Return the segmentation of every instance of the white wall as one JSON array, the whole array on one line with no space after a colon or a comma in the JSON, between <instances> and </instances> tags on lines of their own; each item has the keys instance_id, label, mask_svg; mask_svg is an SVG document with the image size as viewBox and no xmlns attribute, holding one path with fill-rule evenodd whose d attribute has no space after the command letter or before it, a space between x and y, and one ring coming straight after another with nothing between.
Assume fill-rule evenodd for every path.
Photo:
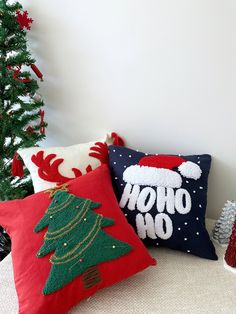
<instances>
[{"instance_id":1,"label":"white wall","mask_svg":"<svg viewBox=\"0 0 236 314\"><path fill-rule=\"evenodd\" d=\"M212 171L210 178L208 216L217 217L225 201L236 198L236 81L236 0L88 0L49 0L22 1L35 20L32 30L29 34L32 50L45 76L45 81L41 86L41 91L47 104L47 119L49 124L46 145L65 145L98 138L108 130L115 130L124 136L129 146L150 152L191 154L192 153L211 153L214 157Z\"/></svg>"}]
</instances>

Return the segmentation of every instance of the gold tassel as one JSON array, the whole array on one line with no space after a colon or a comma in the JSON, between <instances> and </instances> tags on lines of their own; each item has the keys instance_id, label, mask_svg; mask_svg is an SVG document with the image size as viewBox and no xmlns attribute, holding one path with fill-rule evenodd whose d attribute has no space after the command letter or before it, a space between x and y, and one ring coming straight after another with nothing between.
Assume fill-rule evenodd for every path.
<instances>
[{"instance_id":1,"label":"gold tassel","mask_svg":"<svg viewBox=\"0 0 236 314\"><path fill-rule=\"evenodd\" d=\"M49 197L52 198L53 198L56 193L56 192L61 191L68 192L69 190L68 188L69 184L65 184L67 183L60 185L60 186L49 189L44 192L45 193L49 193Z\"/></svg>"}]
</instances>

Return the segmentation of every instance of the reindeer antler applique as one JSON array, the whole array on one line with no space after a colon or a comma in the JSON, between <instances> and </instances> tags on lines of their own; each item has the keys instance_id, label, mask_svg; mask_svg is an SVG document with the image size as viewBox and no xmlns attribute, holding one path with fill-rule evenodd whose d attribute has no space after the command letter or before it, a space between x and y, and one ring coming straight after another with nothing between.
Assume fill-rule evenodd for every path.
<instances>
[{"instance_id":1,"label":"reindeer antler applique","mask_svg":"<svg viewBox=\"0 0 236 314\"><path fill-rule=\"evenodd\" d=\"M57 155L52 153L44 157L44 151L42 150L37 153L31 157L31 161L38 167L38 174L40 178L46 181L56 183L60 185L69 181L75 178L83 175L80 169L76 168L70 169L74 172L74 177L67 177L61 174L59 170L59 166L64 162L64 158L56 158ZM103 142L96 142L94 146L90 147L90 151L89 156L95 158L100 161L101 164L108 164L108 147L107 143ZM113 132L112 135L113 141L113 145L117 145L122 146L124 145L124 141L117 134ZM92 172L92 166L89 164L86 168L86 173Z\"/></svg>"},{"instance_id":2,"label":"reindeer antler applique","mask_svg":"<svg viewBox=\"0 0 236 314\"><path fill-rule=\"evenodd\" d=\"M124 141L116 132L112 132L111 135L111 136L113 139L113 145L118 146L123 146L125 145Z\"/></svg>"},{"instance_id":3,"label":"reindeer antler applique","mask_svg":"<svg viewBox=\"0 0 236 314\"><path fill-rule=\"evenodd\" d=\"M101 163L102 164L108 164L108 146L106 142L96 142L95 145L90 148L91 153L89 153L89 156L98 159ZM111 136L113 143L113 145L118 146L124 146L124 141L117 133L113 132L112 131Z\"/></svg>"},{"instance_id":4,"label":"reindeer antler applique","mask_svg":"<svg viewBox=\"0 0 236 314\"><path fill-rule=\"evenodd\" d=\"M40 151L36 154L31 156L31 160L38 168L38 174L40 178L46 181L50 182L54 182L58 184L62 184L67 182L70 180L74 179L74 178L82 176L82 172L78 169L76 168L72 168L72 170L75 176L71 178L62 175L59 170L59 167L64 160L63 158L58 158L53 161L52 160L58 155L54 154L51 154L47 155L44 159L44 151ZM87 173L93 170L92 169L91 165L88 165L86 169L86 173Z\"/></svg>"},{"instance_id":5,"label":"reindeer antler applique","mask_svg":"<svg viewBox=\"0 0 236 314\"><path fill-rule=\"evenodd\" d=\"M91 153L89 153L89 156L98 159L101 163L102 164L108 164L108 145L105 143L100 142L96 142L95 145L97 146L92 146L90 149Z\"/></svg>"}]
</instances>

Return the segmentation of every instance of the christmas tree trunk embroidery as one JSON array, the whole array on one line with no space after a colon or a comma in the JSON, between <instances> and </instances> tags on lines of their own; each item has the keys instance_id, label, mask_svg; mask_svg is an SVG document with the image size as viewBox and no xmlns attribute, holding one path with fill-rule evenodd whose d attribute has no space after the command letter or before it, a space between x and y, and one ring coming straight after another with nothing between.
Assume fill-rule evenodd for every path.
<instances>
[{"instance_id":1,"label":"christmas tree trunk embroidery","mask_svg":"<svg viewBox=\"0 0 236 314\"><path fill-rule=\"evenodd\" d=\"M95 213L93 209L97 208L101 205L88 199L79 198L72 194L66 192L58 191L55 195L45 214L36 226L34 231L39 232L48 226L48 229L44 236L44 243L38 252L37 257L42 258L51 252L55 253L49 258L52 265L50 273L43 290L43 294L46 295L58 290L73 280L73 279L82 274L92 266L115 259L131 251L131 246L124 242L117 240L105 232L102 228L110 226L114 224L113 219L106 218L101 215Z\"/></svg>"}]
</instances>

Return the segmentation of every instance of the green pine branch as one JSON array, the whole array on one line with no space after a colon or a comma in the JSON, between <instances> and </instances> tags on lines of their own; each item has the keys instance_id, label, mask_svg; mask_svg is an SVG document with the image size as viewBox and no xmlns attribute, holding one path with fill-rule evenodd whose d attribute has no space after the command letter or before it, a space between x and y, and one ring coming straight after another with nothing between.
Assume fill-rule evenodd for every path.
<instances>
[{"instance_id":1,"label":"green pine branch","mask_svg":"<svg viewBox=\"0 0 236 314\"><path fill-rule=\"evenodd\" d=\"M23 12L22 5L18 2L11 4L6 0L0 0L0 201L5 200L23 197L33 191L31 181L25 168L26 178L13 177L11 173L12 160L15 153L19 148L34 146L46 136L40 133L40 116L39 111L44 105L43 101L35 102L30 95L34 95L38 90L38 84L35 75L31 73L29 66L36 62L29 50L27 44L27 31L21 28L16 18L16 10ZM20 73L14 72L19 65L22 65ZM31 82L24 82L24 78L29 78ZM31 127L31 132L27 131L27 127ZM44 127L48 126L45 122Z\"/></svg>"}]
</instances>

